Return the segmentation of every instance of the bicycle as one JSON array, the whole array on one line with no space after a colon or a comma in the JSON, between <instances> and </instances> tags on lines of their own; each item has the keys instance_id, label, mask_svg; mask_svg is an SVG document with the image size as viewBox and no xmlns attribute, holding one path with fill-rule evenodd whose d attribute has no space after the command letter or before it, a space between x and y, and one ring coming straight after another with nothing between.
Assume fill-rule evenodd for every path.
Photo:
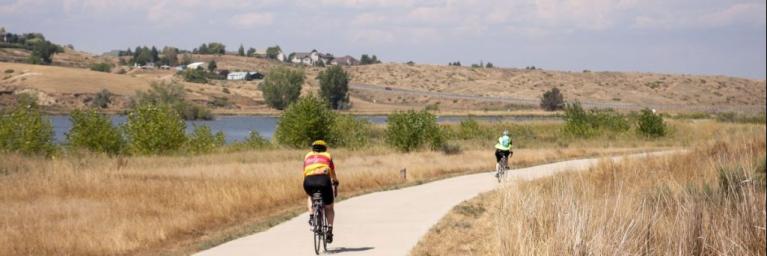
<instances>
[{"instance_id":1,"label":"bicycle","mask_svg":"<svg viewBox=\"0 0 767 256\"><path fill-rule=\"evenodd\" d=\"M514 152L510 152L509 156L503 155L497 167L496 172L496 176L498 180L499 184L502 181L506 174L506 171L509 170L508 161L508 157Z\"/></svg>"},{"instance_id":2,"label":"bicycle","mask_svg":"<svg viewBox=\"0 0 767 256\"><path fill-rule=\"evenodd\" d=\"M314 239L314 250L316 255L320 254L321 247L323 252L327 252L327 242L326 237L328 230L328 226L327 221L324 210L324 205L321 194L320 192L314 192L312 195L312 211L314 214L311 219L311 223Z\"/></svg>"}]
</instances>

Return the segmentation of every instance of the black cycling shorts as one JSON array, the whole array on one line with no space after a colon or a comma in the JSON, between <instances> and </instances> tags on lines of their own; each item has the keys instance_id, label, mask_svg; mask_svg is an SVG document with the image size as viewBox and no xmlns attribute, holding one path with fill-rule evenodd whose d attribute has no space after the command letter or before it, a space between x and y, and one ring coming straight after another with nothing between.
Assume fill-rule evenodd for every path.
<instances>
[{"instance_id":1,"label":"black cycling shorts","mask_svg":"<svg viewBox=\"0 0 767 256\"><path fill-rule=\"evenodd\" d=\"M496 149L495 154L497 164L498 163L500 163L502 157L505 156L506 156L508 160L508 158L510 154L510 151L508 150L504 150Z\"/></svg>"},{"instance_id":2,"label":"black cycling shorts","mask_svg":"<svg viewBox=\"0 0 767 256\"><path fill-rule=\"evenodd\" d=\"M314 175L310 176L305 176L303 186L307 195L311 196L315 192L321 192L323 202L326 206L334 203L334 196L331 178L329 175Z\"/></svg>"}]
</instances>

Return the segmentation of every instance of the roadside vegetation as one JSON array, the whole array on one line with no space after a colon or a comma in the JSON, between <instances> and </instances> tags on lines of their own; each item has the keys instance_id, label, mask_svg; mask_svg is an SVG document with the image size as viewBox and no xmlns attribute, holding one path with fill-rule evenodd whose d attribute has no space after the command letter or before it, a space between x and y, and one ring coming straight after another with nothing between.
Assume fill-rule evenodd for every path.
<instances>
[{"instance_id":1,"label":"roadside vegetation","mask_svg":"<svg viewBox=\"0 0 767 256\"><path fill-rule=\"evenodd\" d=\"M628 159L618 163L604 162L588 171L562 174L533 181L520 181L501 190L484 194L455 207L412 251L412 255L574 255L601 255L624 254L661 255L763 255L766 249L765 226L765 137L765 125L720 124L716 127L701 127L697 129L709 129L712 136L699 139L689 152L646 159Z\"/></svg>"},{"instance_id":2,"label":"roadside vegetation","mask_svg":"<svg viewBox=\"0 0 767 256\"><path fill-rule=\"evenodd\" d=\"M254 131L247 140L224 144L223 135L203 126L196 127L192 134L185 134L181 115L165 96L175 94L157 92L131 110L127 124L121 127L113 126L106 117L87 109L72 117L76 128L69 132L63 147L54 144L50 125L33 103L4 111L0 117L0 212L0 250L17 255L46 255L66 253L80 255L136 254L164 250L186 253L221 242L231 237L264 228L277 219L292 216L303 209L303 191L293 185L301 183L298 164L312 139L322 138L329 141L339 169L343 197L385 189L418 184L440 178L492 169L494 162L492 148L498 135L507 128L514 140L515 154L511 166L523 166L579 157L630 152L640 150L686 146L723 134L740 134L761 125L677 120L663 120L671 132L659 137L647 137L636 131L635 123L621 133L597 132L588 137L571 136L564 133L567 123L552 121L516 123L486 123L470 119L454 124L439 124L429 112L397 112L390 116L390 125L375 125L332 111L329 104L318 96L305 96L289 106L280 121L275 138L267 140ZM407 180L400 176L401 169L407 169ZM415 132L425 136L412 136Z\"/></svg>"}]
</instances>

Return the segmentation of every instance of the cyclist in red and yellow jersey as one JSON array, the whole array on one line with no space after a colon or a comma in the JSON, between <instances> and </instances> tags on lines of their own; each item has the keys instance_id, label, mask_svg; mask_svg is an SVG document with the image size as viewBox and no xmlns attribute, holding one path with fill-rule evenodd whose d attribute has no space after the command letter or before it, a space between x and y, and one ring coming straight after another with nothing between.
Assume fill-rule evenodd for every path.
<instances>
[{"instance_id":1,"label":"cyclist in red and yellow jersey","mask_svg":"<svg viewBox=\"0 0 767 256\"><path fill-rule=\"evenodd\" d=\"M311 221L312 205L311 194L317 191L321 193L329 228L328 233L326 238L328 243L332 243L333 239L332 228L334 221L334 209L333 204L337 191L337 187L339 183L335 173L335 167L331 155L327 151L327 146L325 141L321 140L317 140L312 143L312 151L306 154L304 161L304 181L303 186L305 191L308 196L308 207Z\"/></svg>"}]
</instances>

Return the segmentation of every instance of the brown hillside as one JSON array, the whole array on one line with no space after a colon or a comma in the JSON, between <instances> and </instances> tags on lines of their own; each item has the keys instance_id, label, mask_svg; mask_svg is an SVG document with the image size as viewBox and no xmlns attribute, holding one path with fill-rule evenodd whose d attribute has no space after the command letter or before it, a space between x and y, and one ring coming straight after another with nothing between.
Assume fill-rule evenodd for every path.
<instances>
[{"instance_id":1,"label":"brown hillside","mask_svg":"<svg viewBox=\"0 0 767 256\"><path fill-rule=\"evenodd\" d=\"M713 106L764 106L766 102L765 95L765 81L720 76L676 75L643 73L595 72L570 72L535 70L503 69L499 68L488 69L478 68L426 65L379 64L353 67L348 69L352 75L353 82L432 92L442 92L481 96L511 97L525 99L537 99L547 90L553 87L560 87L567 100L633 103L647 105L675 104ZM378 95L377 100L385 100L386 95Z\"/></svg>"}]
</instances>

